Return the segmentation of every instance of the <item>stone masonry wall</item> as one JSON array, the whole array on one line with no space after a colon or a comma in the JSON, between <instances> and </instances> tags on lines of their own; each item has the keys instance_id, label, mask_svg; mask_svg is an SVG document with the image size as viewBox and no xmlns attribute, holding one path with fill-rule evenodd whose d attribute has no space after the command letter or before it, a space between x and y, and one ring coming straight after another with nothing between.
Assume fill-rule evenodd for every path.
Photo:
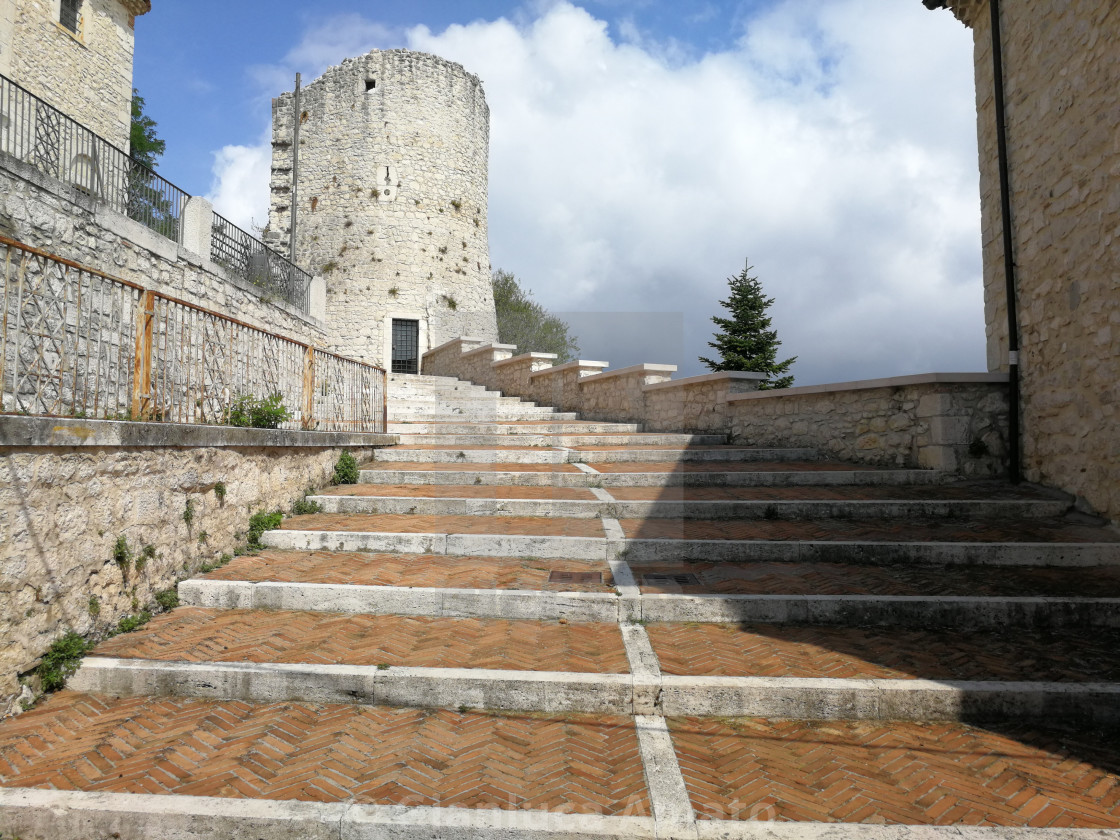
<instances>
[{"instance_id":1,"label":"stone masonry wall","mask_svg":"<svg viewBox=\"0 0 1120 840\"><path fill-rule=\"evenodd\" d=\"M342 447L311 443L316 433L285 433L206 427L201 430L155 424L66 421L0 416L0 629L0 716L18 711L19 675L32 669L53 640L70 630L83 634L104 630L151 603L155 592L170 587L200 565L234 549L253 512L288 508L306 490L327 484ZM238 436L242 445L80 446L109 427L116 427L121 436L143 437L144 430L173 437L179 429L219 438ZM16 425L51 423L55 446L6 446L20 435ZM113 547L122 534L137 557L145 545L153 545L156 556L137 570L135 561L124 570L113 560ZM356 458L369 459L373 449L359 446L351 449ZM190 525L183 518L189 502L192 512ZM274 445L298 439L305 445ZM216 488L225 484L224 499Z\"/></svg>"},{"instance_id":2,"label":"stone masonry wall","mask_svg":"<svg viewBox=\"0 0 1120 840\"><path fill-rule=\"evenodd\" d=\"M11 157L0 155L0 233L19 241L168 295L174 296L290 338L322 346L327 344L322 322L306 316L283 301L264 302L259 289L210 261L209 254L197 255L123 215L110 210L80 190L68 186Z\"/></svg>"},{"instance_id":3,"label":"stone masonry wall","mask_svg":"<svg viewBox=\"0 0 1120 840\"><path fill-rule=\"evenodd\" d=\"M975 375L976 382L937 381L938 374L899 378L913 383L876 386L874 382L852 383L848 386L818 386L734 395L729 398L730 428L733 442L747 446L810 448L837 459L880 466L939 469L970 476L1003 475L1006 462L1007 394L1006 378Z\"/></svg>"},{"instance_id":4,"label":"stone masonry wall","mask_svg":"<svg viewBox=\"0 0 1120 840\"><path fill-rule=\"evenodd\" d=\"M58 23L58 0L15 0L10 29L10 55L0 54L0 71L34 94L125 151L129 151L134 43L134 15L147 11L148 3L137 0L83 0L81 8L81 32L72 33Z\"/></svg>"},{"instance_id":5,"label":"stone masonry wall","mask_svg":"<svg viewBox=\"0 0 1120 840\"><path fill-rule=\"evenodd\" d=\"M1120 20L1114 0L1057 3L1025 0L1001 3L1009 167L1019 314L1024 476L1078 495L1092 508L1120 521L1120 396L1116 384L1120 379L1120 191L1116 187L1120 172ZM989 3L985 0L950 0L954 13L974 30L985 299L989 369L1007 370L1007 324Z\"/></svg>"},{"instance_id":6,"label":"stone masonry wall","mask_svg":"<svg viewBox=\"0 0 1120 840\"><path fill-rule=\"evenodd\" d=\"M480 81L457 64L430 55L393 49L346 60L301 91L296 262L325 275L332 349L344 355L388 366L391 318L415 319L421 322L421 353L463 334L496 341L497 332L490 276L487 225L489 113ZM286 93L274 100L270 242L286 254L291 224L294 93Z\"/></svg>"}]
</instances>

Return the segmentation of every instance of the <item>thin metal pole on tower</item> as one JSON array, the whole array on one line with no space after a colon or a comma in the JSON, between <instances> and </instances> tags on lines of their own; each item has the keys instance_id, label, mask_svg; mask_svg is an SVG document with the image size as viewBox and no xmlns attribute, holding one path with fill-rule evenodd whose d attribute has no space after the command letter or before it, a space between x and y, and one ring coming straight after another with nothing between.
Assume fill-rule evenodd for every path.
<instances>
[{"instance_id":1,"label":"thin metal pole on tower","mask_svg":"<svg viewBox=\"0 0 1120 840\"><path fill-rule=\"evenodd\" d=\"M297 73L295 83L292 158L292 170L290 216L290 233L289 258L292 263L297 263L296 250L297 216L298 198L298 173L301 115L301 74Z\"/></svg>"}]
</instances>

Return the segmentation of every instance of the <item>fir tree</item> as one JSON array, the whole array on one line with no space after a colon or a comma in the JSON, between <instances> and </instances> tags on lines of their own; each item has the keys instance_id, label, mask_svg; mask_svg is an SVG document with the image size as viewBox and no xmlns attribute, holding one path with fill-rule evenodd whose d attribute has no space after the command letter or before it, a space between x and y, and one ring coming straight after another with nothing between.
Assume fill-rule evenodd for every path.
<instances>
[{"instance_id":1,"label":"fir tree","mask_svg":"<svg viewBox=\"0 0 1120 840\"><path fill-rule=\"evenodd\" d=\"M777 362L777 353L781 343L778 339L776 330L770 329L772 319L765 312L775 299L765 296L760 280L750 275L752 268L749 263L738 276L729 278L730 297L720 302L731 314L731 318L713 317L712 321L721 329L708 344L721 355L718 361L699 357L712 371L751 371L769 374L770 379L759 386L763 389L777 389L790 387L794 379L793 375L785 375L797 357L792 357L781 362Z\"/></svg>"}]
</instances>

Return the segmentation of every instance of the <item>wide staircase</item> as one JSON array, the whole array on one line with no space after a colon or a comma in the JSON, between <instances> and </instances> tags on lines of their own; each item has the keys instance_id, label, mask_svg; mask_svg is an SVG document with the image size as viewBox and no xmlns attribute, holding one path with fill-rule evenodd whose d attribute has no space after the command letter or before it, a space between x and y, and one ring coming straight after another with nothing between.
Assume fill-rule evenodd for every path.
<instances>
[{"instance_id":1,"label":"wide staircase","mask_svg":"<svg viewBox=\"0 0 1120 840\"><path fill-rule=\"evenodd\" d=\"M24 838L611 838L912 837L984 826L1120 837L1120 533L1072 510L1070 499L1040 489L907 469L878 469L833 462L812 451L734 446L718 435L649 434L627 424L588 422L447 378L393 377L389 419L401 445L379 451L356 485L333 487L314 498L322 512L290 518L263 539L268 548L178 587L184 604L138 631L103 642L60 693L0 729L0 826Z\"/></svg>"}]
</instances>

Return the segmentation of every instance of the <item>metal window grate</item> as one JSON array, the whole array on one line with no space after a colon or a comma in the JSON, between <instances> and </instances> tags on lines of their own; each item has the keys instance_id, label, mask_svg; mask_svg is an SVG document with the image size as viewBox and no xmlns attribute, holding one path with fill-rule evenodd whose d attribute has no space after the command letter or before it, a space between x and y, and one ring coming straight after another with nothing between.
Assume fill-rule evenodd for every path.
<instances>
[{"instance_id":1,"label":"metal window grate","mask_svg":"<svg viewBox=\"0 0 1120 840\"><path fill-rule=\"evenodd\" d=\"M588 584L593 584L602 583L602 573L586 572L556 571L551 571L549 577L549 583Z\"/></svg>"},{"instance_id":2,"label":"metal window grate","mask_svg":"<svg viewBox=\"0 0 1120 840\"><path fill-rule=\"evenodd\" d=\"M82 0L61 0L60 7L60 16L59 21L62 26L74 33L78 34L80 30L80 10Z\"/></svg>"},{"instance_id":3,"label":"metal window grate","mask_svg":"<svg viewBox=\"0 0 1120 840\"><path fill-rule=\"evenodd\" d=\"M642 576L642 584L654 586L668 584L675 584L683 586L690 585L699 585L700 581L695 574L688 573L680 574L659 573L655 574L646 574Z\"/></svg>"},{"instance_id":4,"label":"metal window grate","mask_svg":"<svg viewBox=\"0 0 1120 840\"><path fill-rule=\"evenodd\" d=\"M415 320L393 319L392 324L392 351L391 372L403 374L419 374L419 322Z\"/></svg>"}]
</instances>

